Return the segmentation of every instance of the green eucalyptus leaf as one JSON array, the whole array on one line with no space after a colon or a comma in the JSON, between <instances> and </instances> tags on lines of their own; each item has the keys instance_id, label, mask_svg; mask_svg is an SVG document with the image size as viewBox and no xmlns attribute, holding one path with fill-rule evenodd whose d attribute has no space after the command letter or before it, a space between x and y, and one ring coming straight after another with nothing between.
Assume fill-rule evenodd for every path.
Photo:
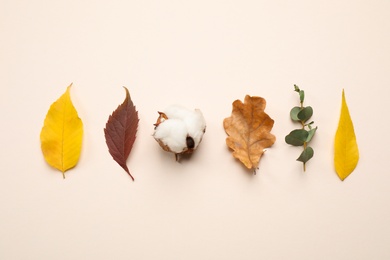
<instances>
[{"instance_id":1,"label":"green eucalyptus leaf","mask_svg":"<svg viewBox=\"0 0 390 260\"><path fill-rule=\"evenodd\" d=\"M304 92L305 91L301 90L299 91L300 101L302 104L304 101L304 96L305 98Z\"/></svg>"},{"instance_id":2,"label":"green eucalyptus leaf","mask_svg":"<svg viewBox=\"0 0 390 260\"><path fill-rule=\"evenodd\" d=\"M298 161L300 161L304 163L304 164L312 158L314 154L314 150L311 147L307 146L306 148L301 154L297 160Z\"/></svg>"},{"instance_id":3,"label":"green eucalyptus leaf","mask_svg":"<svg viewBox=\"0 0 390 260\"><path fill-rule=\"evenodd\" d=\"M310 142L316 131L318 127L316 127L311 129L307 132L309 133L306 141L307 143Z\"/></svg>"},{"instance_id":4,"label":"green eucalyptus leaf","mask_svg":"<svg viewBox=\"0 0 390 260\"><path fill-rule=\"evenodd\" d=\"M309 134L308 131L307 131L303 129L298 129L290 132L285 138L285 142L288 144L295 146L302 146L306 141Z\"/></svg>"},{"instance_id":5,"label":"green eucalyptus leaf","mask_svg":"<svg viewBox=\"0 0 390 260\"><path fill-rule=\"evenodd\" d=\"M299 112L297 116L301 121L305 122L309 119L310 119L313 114L313 110L311 106L306 106L308 107L305 107Z\"/></svg>"},{"instance_id":6,"label":"green eucalyptus leaf","mask_svg":"<svg viewBox=\"0 0 390 260\"><path fill-rule=\"evenodd\" d=\"M298 86L294 84L294 91L298 92L298 94L300 90Z\"/></svg>"},{"instance_id":7,"label":"green eucalyptus leaf","mask_svg":"<svg viewBox=\"0 0 390 260\"><path fill-rule=\"evenodd\" d=\"M301 108L297 106L295 107L293 107L290 112L290 116L293 121L300 121L299 117L298 119L298 114L301 110Z\"/></svg>"}]
</instances>

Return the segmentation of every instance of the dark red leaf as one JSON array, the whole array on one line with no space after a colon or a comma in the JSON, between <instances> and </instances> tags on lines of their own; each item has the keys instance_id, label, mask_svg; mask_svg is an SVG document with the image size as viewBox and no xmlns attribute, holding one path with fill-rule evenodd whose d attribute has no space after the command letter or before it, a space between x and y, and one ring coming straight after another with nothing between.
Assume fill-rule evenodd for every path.
<instances>
[{"instance_id":1,"label":"dark red leaf","mask_svg":"<svg viewBox=\"0 0 390 260\"><path fill-rule=\"evenodd\" d=\"M136 134L139 120L138 116L138 112L133 104L128 89L124 87L126 91L126 97L124 101L109 117L104 130L106 142L110 153L115 161L128 173L133 180L134 179L129 170L126 164L127 159L133 146L134 142L136 138Z\"/></svg>"}]
</instances>

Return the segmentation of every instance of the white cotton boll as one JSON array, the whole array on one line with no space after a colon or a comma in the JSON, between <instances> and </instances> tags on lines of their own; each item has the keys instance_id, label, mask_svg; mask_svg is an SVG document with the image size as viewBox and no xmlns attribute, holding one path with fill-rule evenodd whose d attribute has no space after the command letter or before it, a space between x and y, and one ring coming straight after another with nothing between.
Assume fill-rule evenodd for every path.
<instances>
[{"instance_id":1,"label":"white cotton boll","mask_svg":"<svg viewBox=\"0 0 390 260\"><path fill-rule=\"evenodd\" d=\"M179 106L175 105L169 107L162 112L159 112L160 115L155 125L155 131L153 135L156 140L164 150L172 152L176 154L176 160L178 154L193 152L198 146L202 139L206 127L206 123L202 113L199 109L192 110Z\"/></svg>"},{"instance_id":2,"label":"white cotton boll","mask_svg":"<svg viewBox=\"0 0 390 260\"><path fill-rule=\"evenodd\" d=\"M202 113L199 109L194 110L196 111L192 111L191 115L185 118L184 121L186 125L189 136L190 136L194 139L195 143L195 148L198 146L201 141L206 128L206 123Z\"/></svg>"},{"instance_id":3,"label":"white cotton boll","mask_svg":"<svg viewBox=\"0 0 390 260\"><path fill-rule=\"evenodd\" d=\"M189 117L192 115L193 111L181 106L177 105L172 105L164 110L165 115L169 118L172 119L177 119L184 120L184 119Z\"/></svg>"},{"instance_id":4,"label":"white cotton boll","mask_svg":"<svg viewBox=\"0 0 390 260\"><path fill-rule=\"evenodd\" d=\"M159 140L165 145L169 147L172 152L176 153L180 153L184 151L187 146L186 144L187 130L186 126L181 120L175 119L169 119L160 124L156 130L154 134L154 138Z\"/></svg>"}]
</instances>

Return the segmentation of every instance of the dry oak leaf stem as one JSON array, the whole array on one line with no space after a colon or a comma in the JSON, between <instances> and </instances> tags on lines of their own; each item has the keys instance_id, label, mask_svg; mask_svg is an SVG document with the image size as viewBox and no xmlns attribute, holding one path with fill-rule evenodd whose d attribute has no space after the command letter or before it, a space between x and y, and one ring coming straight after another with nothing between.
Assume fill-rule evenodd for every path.
<instances>
[{"instance_id":1,"label":"dry oak leaf stem","mask_svg":"<svg viewBox=\"0 0 390 260\"><path fill-rule=\"evenodd\" d=\"M264 152L264 149L273 145L276 140L275 136L269 132L272 130L274 122L264 111L266 104L265 98L246 95L244 102L243 104L240 100L233 101L233 107L231 117L225 118L223 122L224 128L228 136L226 140L226 143L229 148L233 150L233 156L241 161L247 168L255 171L258 167L260 159Z\"/></svg>"}]
</instances>

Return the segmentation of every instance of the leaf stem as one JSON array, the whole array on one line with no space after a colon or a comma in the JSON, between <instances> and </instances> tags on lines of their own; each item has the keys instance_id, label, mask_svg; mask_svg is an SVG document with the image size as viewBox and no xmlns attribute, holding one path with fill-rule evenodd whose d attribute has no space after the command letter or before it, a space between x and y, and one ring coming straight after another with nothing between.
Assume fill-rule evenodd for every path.
<instances>
[{"instance_id":1,"label":"leaf stem","mask_svg":"<svg viewBox=\"0 0 390 260\"><path fill-rule=\"evenodd\" d=\"M305 151L307 147L307 142L304 142L303 147L304 149L303 150ZM307 163L303 162L303 167L304 173L306 170L306 164Z\"/></svg>"}]
</instances>

